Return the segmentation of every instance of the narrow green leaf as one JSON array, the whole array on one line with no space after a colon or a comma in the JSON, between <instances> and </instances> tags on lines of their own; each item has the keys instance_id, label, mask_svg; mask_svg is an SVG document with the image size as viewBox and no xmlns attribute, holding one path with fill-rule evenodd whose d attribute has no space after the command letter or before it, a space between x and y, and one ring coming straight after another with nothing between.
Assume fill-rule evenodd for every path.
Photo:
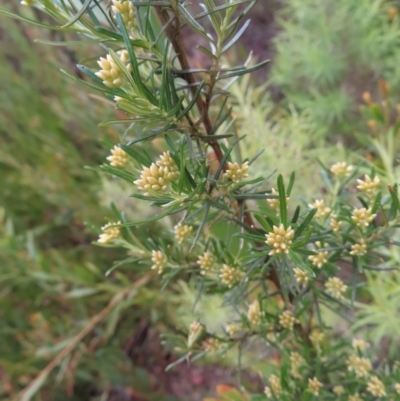
<instances>
[{"instance_id":1,"label":"narrow green leaf","mask_svg":"<svg viewBox=\"0 0 400 401\"><path fill-rule=\"evenodd\" d=\"M223 53L224 53L232 46L238 41L248 27L251 21L249 20L247 20L244 24L229 42L223 47L222 52Z\"/></svg>"},{"instance_id":2,"label":"narrow green leaf","mask_svg":"<svg viewBox=\"0 0 400 401\"><path fill-rule=\"evenodd\" d=\"M300 212L300 206L297 206L295 212L291 221L291 224L295 224L297 222Z\"/></svg>"},{"instance_id":3,"label":"narrow green leaf","mask_svg":"<svg viewBox=\"0 0 400 401\"><path fill-rule=\"evenodd\" d=\"M283 180L283 176L280 174L277 179L277 185L279 193L280 209L280 215L281 223L285 226L283 227L287 228L287 212L286 195L285 188Z\"/></svg>"},{"instance_id":4,"label":"narrow green leaf","mask_svg":"<svg viewBox=\"0 0 400 401\"><path fill-rule=\"evenodd\" d=\"M297 267L306 272L311 278L315 278L316 276L314 271L309 267L307 263L303 261L303 260L298 254L293 251L289 249L289 257L296 266Z\"/></svg>"},{"instance_id":5,"label":"narrow green leaf","mask_svg":"<svg viewBox=\"0 0 400 401\"><path fill-rule=\"evenodd\" d=\"M192 108L196 103L198 96L200 96L201 91L205 83L205 81L201 81L195 93L190 101L188 105L182 112L178 114L176 118L179 120L185 116Z\"/></svg>"},{"instance_id":6,"label":"narrow green leaf","mask_svg":"<svg viewBox=\"0 0 400 401\"><path fill-rule=\"evenodd\" d=\"M119 147L122 149L129 155L136 160L142 165L149 168L152 163L152 161L146 150L140 147L136 146L128 146L124 144L120 144Z\"/></svg>"},{"instance_id":7,"label":"narrow green leaf","mask_svg":"<svg viewBox=\"0 0 400 401\"><path fill-rule=\"evenodd\" d=\"M295 180L295 173L294 170L291 174L287 190L287 196L290 196L291 192L292 191Z\"/></svg>"},{"instance_id":8,"label":"narrow green leaf","mask_svg":"<svg viewBox=\"0 0 400 401\"><path fill-rule=\"evenodd\" d=\"M136 177L122 170L112 167L108 165L101 165L100 168L104 171L111 174L119 177L127 181L132 183L136 178Z\"/></svg>"},{"instance_id":9,"label":"narrow green leaf","mask_svg":"<svg viewBox=\"0 0 400 401\"><path fill-rule=\"evenodd\" d=\"M267 233L273 231L272 227L261 215L255 214L254 213L254 217L260 224Z\"/></svg>"},{"instance_id":10,"label":"narrow green leaf","mask_svg":"<svg viewBox=\"0 0 400 401\"><path fill-rule=\"evenodd\" d=\"M88 8L90 4L93 0L86 0L83 5L75 16L71 18L68 22L61 27L62 28L64 29L69 27L79 20L84 14Z\"/></svg>"},{"instance_id":11,"label":"narrow green leaf","mask_svg":"<svg viewBox=\"0 0 400 401\"><path fill-rule=\"evenodd\" d=\"M243 67L243 69L227 74L221 75L216 79L218 80L229 79L227 78L237 77L254 72L268 64L271 60L266 60L252 67L248 68Z\"/></svg>"},{"instance_id":12,"label":"narrow green leaf","mask_svg":"<svg viewBox=\"0 0 400 401\"><path fill-rule=\"evenodd\" d=\"M313 208L315 209L311 209L309 213L302 223L295 231L294 239L298 238L302 233L309 225L312 219L316 213L317 211L317 209Z\"/></svg>"},{"instance_id":13,"label":"narrow green leaf","mask_svg":"<svg viewBox=\"0 0 400 401\"><path fill-rule=\"evenodd\" d=\"M203 230L207 220L209 210L210 210L211 205L209 204L207 204L204 210L203 215L196 233L195 237L191 246L189 252L191 252L196 244L201 233L203 233Z\"/></svg>"},{"instance_id":14,"label":"narrow green leaf","mask_svg":"<svg viewBox=\"0 0 400 401\"><path fill-rule=\"evenodd\" d=\"M197 32L203 34L205 34L205 30L204 29L191 15L182 4L178 3L177 2L178 7L178 11L179 10L181 14L183 19Z\"/></svg>"},{"instance_id":15,"label":"narrow green leaf","mask_svg":"<svg viewBox=\"0 0 400 401\"><path fill-rule=\"evenodd\" d=\"M178 206L179 205L175 205L173 206L162 213L159 214L155 216L150 217L147 219L139 221L131 222L126 223L118 225L118 227L128 227L140 225L159 220L167 216L175 214L180 212L186 209L186 206L182 207Z\"/></svg>"},{"instance_id":16,"label":"narrow green leaf","mask_svg":"<svg viewBox=\"0 0 400 401\"><path fill-rule=\"evenodd\" d=\"M32 25L47 29L54 30L65 30L58 26L54 26L46 24L41 23L36 21L22 16L18 14L16 14L8 10L1 8L0 9L0 15L4 15L4 16L12 18L29 24ZM72 31L75 29L64 29Z\"/></svg>"}]
</instances>

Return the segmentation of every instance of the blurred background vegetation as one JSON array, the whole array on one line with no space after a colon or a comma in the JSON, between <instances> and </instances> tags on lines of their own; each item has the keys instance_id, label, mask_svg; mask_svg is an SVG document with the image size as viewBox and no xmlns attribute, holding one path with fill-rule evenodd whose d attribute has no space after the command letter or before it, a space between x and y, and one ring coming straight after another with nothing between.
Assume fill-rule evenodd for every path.
<instances>
[{"instance_id":1,"label":"blurred background vegetation","mask_svg":"<svg viewBox=\"0 0 400 401\"><path fill-rule=\"evenodd\" d=\"M117 128L99 128L98 123L116 114L111 105L94 97L59 72L60 67L78 74L74 65L85 57L97 57L103 51L82 45L71 48L50 46L34 41L64 41L66 37L0 17L0 267L0 399L10 399L35 378L58 353L88 327L87 335L64 358L41 388L32 389L34 400L200 400L211 394L218 383L236 384L235 363L228 356L222 365L210 360L205 366L189 367L183 365L167 373L163 369L176 358L161 346L159 335L162 330L185 327L191 322L186 312L195 299L194 290L179 282L179 293L172 288L159 293L154 286L134 274L134 262L106 276L114 261L125 259L126 252L92 246L102 225L114 217L110 202L123 207L128 214L147 213L129 197L129 188L99 174L96 167L103 162L111 146L119 141L122 131ZM400 28L398 10L400 2L375 0L260 0L253 13L253 20L238 49L231 54L227 62L234 63L252 49L256 56L272 58L268 68L256 76L244 78L232 87L238 129L246 135L243 157L252 157L263 146L266 150L254 165L258 169L276 170L286 176L297 170L297 182L292 197L296 202L301 195L308 201L324 196L324 178L316 158L327 164L343 160L357 164L362 161L374 166L387 184L398 180L398 127L400 75ZM370 305L363 309L356 329L373 326L370 341L384 346L390 357L399 325L398 302L400 296L398 272L386 276L368 275ZM208 299L199 305L198 314L211 326L224 321L215 307L222 300ZM249 366L244 359L246 386L261 386L256 371L268 369L266 365ZM33 18L44 18L31 10L7 0L4 5ZM112 301L128 289L133 292L114 308ZM186 44L190 48L197 40L188 34ZM192 52L192 65L204 62ZM398 265L400 255L393 253L393 261ZM169 229L154 225L149 230ZM145 239L150 233L143 231L139 234Z\"/></svg>"}]
</instances>

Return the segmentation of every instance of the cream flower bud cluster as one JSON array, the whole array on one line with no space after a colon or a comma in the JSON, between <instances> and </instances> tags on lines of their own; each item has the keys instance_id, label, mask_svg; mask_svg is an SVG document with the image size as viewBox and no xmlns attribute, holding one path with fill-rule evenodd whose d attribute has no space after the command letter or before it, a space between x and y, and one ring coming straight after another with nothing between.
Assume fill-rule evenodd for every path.
<instances>
[{"instance_id":1,"label":"cream flower bud cluster","mask_svg":"<svg viewBox=\"0 0 400 401\"><path fill-rule=\"evenodd\" d=\"M236 161L235 163L227 162L228 168L224 174L224 177L236 183L240 182L243 178L249 177L247 173L249 168L248 162L243 163L241 167Z\"/></svg>"},{"instance_id":2,"label":"cream flower bud cluster","mask_svg":"<svg viewBox=\"0 0 400 401\"><path fill-rule=\"evenodd\" d=\"M109 243L116 239L120 236L120 228L118 227L112 227L110 226L121 224L121 223L122 222L118 221L114 223L110 222L101 228L103 232L99 237L98 242L101 243L105 243L103 244Z\"/></svg>"},{"instance_id":3,"label":"cream flower bud cluster","mask_svg":"<svg viewBox=\"0 0 400 401\"><path fill-rule=\"evenodd\" d=\"M308 258L312 263L314 266L320 269L321 269L324 264L327 263L328 259L328 251L321 251L314 255L310 255Z\"/></svg>"},{"instance_id":4,"label":"cream flower bud cluster","mask_svg":"<svg viewBox=\"0 0 400 401\"><path fill-rule=\"evenodd\" d=\"M292 312L288 310L287 310L283 312L282 312L279 317L279 323L285 328L291 330L293 330L293 327L297 320L294 316Z\"/></svg>"},{"instance_id":5,"label":"cream flower bud cluster","mask_svg":"<svg viewBox=\"0 0 400 401\"><path fill-rule=\"evenodd\" d=\"M152 163L150 167L144 167L142 171L139 179L134 181L140 190L144 191L151 190L157 192L161 191L162 193L168 189L168 184L176 178L179 174L178 169L176 165L169 152L164 152L156 162L157 163ZM145 195L150 195L146 191Z\"/></svg>"},{"instance_id":6,"label":"cream flower bud cluster","mask_svg":"<svg viewBox=\"0 0 400 401\"><path fill-rule=\"evenodd\" d=\"M359 357L356 355L352 355L348 358L347 363L347 367L350 372L354 371L357 377L359 378L364 377L368 377L372 367L371 363L369 359L363 357Z\"/></svg>"},{"instance_id":7,"label":"cream flower bud cluster","mask_svg":"<svg viewBox=\"0 0 400 401\"><path fill-rule=\"evenodd\" d=\"M360 208L358 209L354 209L352 213L352 217L351 217L354 223L359 227L368 227L369 223L371 223L376 216L376 214L372 214L372 212L371 208L365 209L367 208Z\"/></svg>"},{"instance_id":8,"label":"cream flower bud cluster","mask_svg":"<svg viewBox=\"0 0 400 401\"><path fill-rule=\"evenodd\" d=\"M282 254L288 254L290 246L294 237L294 231L290 226L285 230L283 223L278 227L273 225L273 232L266 234L266 244L272 246L273 248L269 253L269 255Z\"/></svg>"},{"instance_id":9,"label":"cream flower bud cluster","mask_svg":"<svg viewBox=\"0 0 400 401\"><path fill-rule=\"evenodd\" d=\"M316 396L320 395L319 394L320 389L324 386L323 385L316 377L312 378L313 379L309 378L308 381L308 386L307 390Z\"/></svg>"},{"instance_id":10,"label":"cream flower bud cluster","mask_svg":"<svg viewBox=\"0 0 400 401\"><path fill-rule=\"evenodd\" d=\"M230 337L232 338L240 329L240 327L236 324L232 323L227 325L226 324L225 330L229 336Z\"/></svg>"},{"instance_id":11,"label":"cream flower bud cluster","mask_svg":"<svg viewBox=\"0 0 400 401\"><path fill-rule=\"evenodd\" d=\"M167 180L171 181L175 179L179 176L179 169L169 152L168 150L161 155L160 156L156 163L159 166L164 168L164 175Z\"/></svg>"},{"instance_id":12,"label":"cream flower bud cluster","mask_svg":"<svg viewBox=\"0 0 400 401\"><path fill-rule=\"evenodd\" d=\"M334 386L332 390L334 394L336 394L339 398L345 391L345 390L343 386L341 385L338 385Z\"/></svg>"},{"instance_id":13,"label":"cream flower bud cluster","mask_svg":"<svg viewBox=\"0 0 400 401\"><path fill-rule=\"evenodd\" d=\"M107 157L107 159L110 163L111 166L119 168L126 166L129 162L129 155L122 149L118 146L114 146L114 147L111 151L111 155Z\"/></svg>"},{"instance_id":14,"label":"cream flower bud cluster","mask_svg":"<svg viewBox=\"0 0 400 401\"><path fill-rule=\"evenodd\" d=\"M182 244L185 239L192 233L193 229L193 227L188 225L183 225L179 223L179 224L174 227L175 237L179 244Z\"/></svg>"},{"instance_id":15,"label":"cream flower bud cluster","mask_svg":"<svg viewBox=\"0 0 400 401\"><path fill-rule=\"evenodd\" d=\"M95 73L96 76L103 80L104 85L111 88L117 88L122 86L124 79L124 75L122 71L112 58L109 53L106 58L100 57L98 64L101 70ZM126 67L130 73L133 69L129 63L129 55L126 50L122 50L116 53L122 62Z\"/></svg>"},{"instance_id":16,"label":"cream flower bud cluster","mask_svg":"<svg viewBox=\"0 0 400 401\"><path fill-rule=\"evenodd\" d=\"M365 255L367 251L367 246L365 240L366 239L361 239L359 243L356 243L351 246L351 248L350 255L359 256Z\"/></svg>"},{"instance_id":17,"label":"cream flower bud cluster","mask_svg":"<svg viewBox=\"0 0 400 401\"><path fill-rule=\"evenodd\" d=\"M267 398L271 398L273 397L278 398L280 397L282 392L282 388L280 383L280 379L275 375L271 375L268 380L270 385L270 387L265 387L264 392L266 394Z\"/></svg>"},{"instance_id":18,"label":"cream flower bud cluster","mask_svg":"<svg viewBox=\"0 0 400 401\"><path fill-rule=\"evenodd\" d=\"M113 4L111 8L114 15L118 13L120 13L123 21L125 25L128 29L133 29L136 25L135 15L136 15L134 6L133 5L131 1L127 0L124 1L112 0L112 4Z\"/></svg>"},{"instance_id":19,"label":"cream flower bud cluster","mask_svg":"<svg viewBox=\"0 0 400 401\"><path fill-rule=\"evenodd\" d=\"M373 195L379 187L380 185L380 180L376 175L373 180L369 175L364 175L364 180L358 179L357 180L358 183L357 188L362 192L364 192L369 195Z\"/></svg>"},{"instance_id":20,"label":"cream flower bud cluster","mask_svg":"<svg viewBox=\"0 0 400 401\"><path fill-rule=\"evenodd\" d=\"M166 255L164 255L164 253L160 251L153 250L151 259L154 263L151 268L153 270L157 270L158 274L162 274L166 267L168 262Z\"/></svg>"},{"instance_id":21,"label":"cream flower bud cluster","mask_svg":"<svg viewBox=\"0 0 400 401\"><path fill-rule=\"evenodd\" d=\"M383 383L378 377L374 376L372 376L369 381L367 385L367 391L371 393L373 396L378 397L382 397L386 396L386 393L385 388Z\"/></svg>"},{"instance_id":22,"label":"cream flower bud cluster","mask_svg":"<svg viewBox=\"0 0 400 401\"><path fill-rule=\"evenodd\" d=\"M141 175L139 179L134 181L138 188L143 191L152 190L156 192L162 191L163 192L167 190L168 186L168 181L164 177L164 169L153 162L150 167L144 167L142 171L141 170ZM145 195L150 195L146 191Z\"/></svg>"},{"instance_id":23,"label":"cream flower bud cluster","mask_svg":"<svg viewBox=\"0 0 400 401\"><path fill-rule=\"evenodd\" d=\"M205 340L204 340L202 344L205 351L208 352L215 352L219 350L221 345L218 339L214 338L209 338Z\"/></svg>"},{"instance_id":24,"label":"cream flower bud cluster","mask_svg":"<svg viewBox=\"0 0 400 401\"><path fill-rule=\"evenodd\" d=\"M344 293L347 289L347 285L344 284L342 280L336 277L330 277L325 284L326 292L332 296L333 298L340 299L344 299L343 295Z\"/></svg>"},{"instance_id":25,"label":"cream flower bud cluster","mask_svg":"<svg viewBox=\"0 0 400 401\"><path fill-rule=\"evenodd\" d=\"M312 204L307 205L311 208L314 208L318 210L314 216L314 218L319 219L323 219L327 217L331 211L331 209L330 208L325 206L324 200L317 200Z\"/></svg>"},{"instance_id":26,"label":"cream flower bud cluster","mask_svg":"<svg viewBox=\"0 0 400 401\"><path fill-rule=\"evenodd\" d=\"M356 349L358 349L363 352L364 351L368 348L369 348L370 344L365 341L366 340L360 339L353 339L352 342L352 347Z\"/></svg>"},{"instance_id":27,"label":"cream flower bud cluster","mask_svg":"<svg viewBox=\"0 0 400 401\"><path fill-rule=\"evenodd\" d=\"M190 333L196 333L203 328L202 324L197 321L195 321L190 324L189 329Z\"/></svg>"},{"instance_id":28,"label":"cream flower bud cluster","mask_svg":"<svg viewBox=\"0 0 400 401\"><path fill-rule=\"evenodd\" d=\"M297 352L291 352L290 356L291 368L291 372L292 376L300 378L301 376L298 371L298 370L305 362L304 358Z\"/></svg>"},{"instance_id":29,"label":"cream flower bud cluster","mask_svg":"<svg viewBox=\"0 0 400 401\"><path fill-rule=\"evenodd\" d=\"M397 394L400 394L400 383L396 383L395 386L395 390Z\"/></svg>"},{"instance_id":30,"label":"cream flower bud cluster","mask_svg":"<svg viewBox=\"0 0 400 401\"><path fill-rule=\"evenodd\" d=\"M272 199L268 199L266 200L268 204L271 208L279 211L280 203L280 202L279 198L274 198ZM279 196L279 192L274 188L271 188L271 194L274 195ZM290 199L287 195L286 198L286 203L288 203Z\"/></svg>"},{"instance_id":31,"label":"cream flower bud cluster","mask_svg":"<svg viewBox=\"0 0 400 401\"><path fill-rule=\"evenodd\" d=\"M229 266L225 264L223 264L223 266L220 272L219 276L222 282L228 286L230 288L232 288L235 284L241 280L242 276L242 272L238 269Z\"/></svg>"},{"instance_id":32,"label":"cream flower bud cluster","mask_svg":"<svg viewBox=\"0 0 400 401\"><path fill-rule=\"evenodd\" d=\"M363 401L363 400L359 395L358 393L353 394L355 395L351 395L348 397L348 401Z\"/></svg>"},{"instance_id":33,"label":"cream flower bud cluster","mask_svg":"<svg viewBox=\"0 0 400 401\"><path fill-rule=\"evenodd\" d=\"M330 217L330 226L332 230L336 233L338 233L340 230L343 224L343 222L337 220L337 215L332 213Z\"/></svg>"},{"instance_id":34,"label":"cream flower bud cluster","mask_svg":"<svg viewBox=\"0 0 400 401\"><path fill-rule=\"evenodd\" d=\"M22 5L27 6L33 6L35 4L36 0L23 0L19 3Z\"/></svg>"},{"instance_id":35,"label":"cream flower bud cluster","mask_svg":"<svg viewBox=\"0 0 400 401\"><path fill-rule=\"evenodd\" d=\"M252 326L259 326L261 322L261 314L260 305L258 300L254 300L250 305L248 309L247 316L248 319Z\"/></svg>"},{"instance_id":36,"label":"cream flower bud cluster","mask_svg":"<svg viewBox=\"0 0 400 401\"><path fill-rule=\"evenodd\" d=\"M277 337L275 333L272 331L271 331L267 333L266 338L268 342L273 343L277 341Z\"/></svg>"},{"instance_id":37,"label":"cream flower bud cluster","mask_svg":"<svg viewBox=\"0 0 400 401\"><path fill-rule=\"evenodd\" d=\"M201 269L200 274L204 275L210 272L214 266L215 262L215 258L214 257L210 252L206 251L203 255L199 256L197 262L199 265Z\"/></svg>"},{"instance_id":38,"label":"cream flower bud cluster","mask_svg":"<svg viewBox=\"0 0 400 401\"><path fill-rule=\"evenodd\" d=\"M346 162L337 162L331 166L330 170L332 173L333 174L339 178L344 178L349 176L353 170L353 166L349 165L348 166Z\"/></svg>"},{"instance_id":39,"label":"cream flower bud cluster","mask_svg":"<svg viewBox=\"0 0 400 401\"><path fill-rule=\"evenodd\" d=\"M309 337L309 338L313 344L316 348L319 348L320 344L323 340L325 335L324 334L324 333L317 329L313 329L311 333Z\"/></svg>"},{"instance_id":40,"label":"cream flower bud cluster","mask_svg":"<svg viewBox=\"0 0 400 401\"><path fill-rule=\"evenodd\" d=\"M295 278L298 284L302 287L306 286L309 280L309 277L307 273L299 268L294 268L293 270Z\"/></svg>"}]
</instances>

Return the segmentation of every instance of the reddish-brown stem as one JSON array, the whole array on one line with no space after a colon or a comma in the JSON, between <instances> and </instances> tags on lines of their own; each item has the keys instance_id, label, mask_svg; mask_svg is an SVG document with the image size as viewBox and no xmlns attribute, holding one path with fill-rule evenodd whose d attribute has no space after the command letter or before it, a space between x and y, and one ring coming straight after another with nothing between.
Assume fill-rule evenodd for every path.
<instances>
[{"instance_id":1,"label":"reddish-brown stem","mask_svg":"<svg viewBox=\"0 0 400 401\"><path fill-rule=\"evenodd\" d=\"M194 74L190 72L191 67L184 47L180 33L181 29L179 15L175 15L175 17L171 22L171 16L167 9L160 6L155 8L162 26L165 26L165 33L173 47L180 64L182 70L187 72L182 73L182 77L187 81L190 86L193 97L196 92L196 78ZM209 114L209 102L205 102L199 95L196 102L201 116L199 122L203 124L206 134L210 135L213 129ZM276 268L272 267L269 272L266 278L272 282L277 289L281 291L281 283ZM212 148L219 163L221 163L224 155L218 141L210 141L209 143ZM255 222L252 215L247 209L244 202L244 210L243 223L251 227L255 227ZM307 331L298 323L296 327L299 334L304 340L309 341ZM294 294L289 294L289 301L293 302ZM222 169L226 172L226 166ZM261 246L264 244L257 244Z\"/></svg>"}]
</instances>

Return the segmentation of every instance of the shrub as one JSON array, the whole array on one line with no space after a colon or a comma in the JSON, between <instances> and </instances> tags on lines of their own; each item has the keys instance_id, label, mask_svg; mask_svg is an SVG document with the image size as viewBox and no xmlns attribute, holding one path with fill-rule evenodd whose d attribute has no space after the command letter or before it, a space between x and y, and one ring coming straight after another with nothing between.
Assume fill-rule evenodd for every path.
<instances>
[{"instance_id":1,"label":"shrub","mask_svg":"<svg viewBox=\"0 0 400 401\"><path fill-rule=\"evenodd\" d=\"M163 2L133 2L113 0L110 8L102 2L87 0L79 9L71 2L69 6L46 0L35 0L28 3L54 16L57 26L73 31L107 47L97 64L90 61L77 67L91 80L81 80L64 71L70 77L105 95L127 117L106 121L101 124L125 123L129 127L101 168L104 172L128 182L134 192L132 197L158 209L158 214L129 221L123 212L114 207L115 219L103 227L98 246L127 248L128 258L111 267L115 273L124 264L130 265L138 276L149 277L163 289L180 279L197 290L197 300L213 296L223 297L223 304L214 307L228 308L231 319L226 326L212 330L196 318L196 308L191 326L164 333L165 345L181 355L168 369L185 362L237 352L239 366L249 356L273 351L277 358L264 371L265 392L252 394L238 382L240 390L228 390L234 399L324 399L373 400L386 397L393 398L400 392L398 362L380 357L364 338L347 334L359 304L365 301L363 274L371 270L385 270L391 259L388 249L399 245L392 238L397 231L400 206L396 184L383 188L374 168L368 168L362 163L354 167L342 160L328 167L322 165L325 195L292 208L295 172L285 181L280 174L268 191L264 186L272 175L260 168L254 177L251 170L259 153L243 159L240 149L247 127L236 124L229 88L240 77L264 66L265 62L232 67L223 63L223 55L239 38L246 26L242 21L255 2L245 1L205 1L204 12L193 16L190 7L174 0ZM183 46L181 29L185 24L208 42L208 47L198 47L211 59L211 69L193 68L189 63ZM159 220L166 222L148 239L140 227ZM40 382L40 376L22 393L26 400ZM200 23L205 16L211 20L212 30L208 33Z\"/></svg>"}]
</instances>

